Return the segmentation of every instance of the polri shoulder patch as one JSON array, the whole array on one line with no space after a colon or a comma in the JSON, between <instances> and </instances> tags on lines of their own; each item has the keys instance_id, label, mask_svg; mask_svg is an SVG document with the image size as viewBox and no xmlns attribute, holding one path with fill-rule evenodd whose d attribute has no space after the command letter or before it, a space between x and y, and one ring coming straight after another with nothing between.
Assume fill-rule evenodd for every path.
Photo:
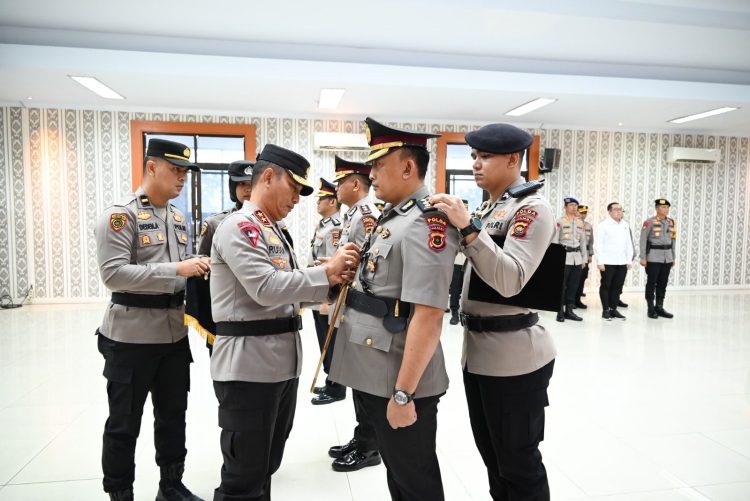
<instances>
[{"instance_id":1,"label":"polri shoulder patch","mask_svg":"<svg viewBox=\"0 0 750 501\"><path fill-rule=\"evenodd\" d=\"M116 232L118 232L127 224L128 218L127 213L115 213L111 214L109 223L111 228Z\"/></svg>"},{"instance_id":2,"label":"polri shoulder patch","mask_svg":"<svg viewBox=\"0 0 750 501\"><path fill-rule=\"evenodd\" d=\"M447 219L443 216L435 214L425 214L424 219L429 228L428 247L435 252L440 252L444 250L446 246L446 232L448 224Z\"/></svg>"}]
</instances>

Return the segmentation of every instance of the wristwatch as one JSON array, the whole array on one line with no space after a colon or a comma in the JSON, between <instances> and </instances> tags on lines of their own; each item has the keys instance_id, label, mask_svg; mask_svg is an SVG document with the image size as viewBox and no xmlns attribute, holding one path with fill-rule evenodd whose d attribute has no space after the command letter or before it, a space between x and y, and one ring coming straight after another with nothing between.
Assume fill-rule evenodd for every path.
<instances>
[{"instance_id":1,"label":"wristwatch","mask_svg":"<svg viewBox=\"0 0 750 501\"><path fill-rule=\"evenodd\" d=\"M415 394L410 394L403 390L394 389L393 398L396 404L400 406L406 405L413 400Z\"/></svg>"},{"instance_id":2,"label":"wristwatch","mask_svg":"<svg viewBox=\"0 0 750 501\"><path fill-rule=\"evenodd\" d=\"M474 217L470 220L470 224L464 228L460 229L459 231L461 238L465 238L469 235L473 233L479 233L481 230L481 220L476 217Z\"/></svg>"}]
</instances>

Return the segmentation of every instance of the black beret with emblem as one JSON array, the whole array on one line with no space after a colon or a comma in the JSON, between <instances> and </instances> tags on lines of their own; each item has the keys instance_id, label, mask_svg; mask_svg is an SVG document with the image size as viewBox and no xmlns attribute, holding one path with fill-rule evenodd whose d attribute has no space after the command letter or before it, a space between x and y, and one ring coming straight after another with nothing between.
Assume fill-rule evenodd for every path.
<instances>
[{"instance_id":1,"label":"black beret with emblem","mask_svg":"<svg viewBox=\"0 0 750 501\"><path fill-rule=\"evenodd\" d=\"M235 182L252 181L252 170L256 162L244 160L239 160L229 164L228 169L228 174L231 180Z\"/></svg>"},{"instance_id":2,"label":"black beret with emblem","mask_svg":"<svg viewBox=\"0 0 750 501\"><path fill-rule=\"evenodd\" d=\"M309 183L307 179L310 169L310 165L307 159L297 153L273 144L267 144L260 153L257 158L258 161L266 161L276 165L284 169L289 173L293 180L302 186L301 195L308 196L313 193L314 189Z\"/></svg>"},{"instance_id":3,"label":"black beret with emblem","mask_svg":"<svg viewBox=\"0 0 750 501\"><path fill-rule=\"evenodd\" d=\"M199 170L198 166L190 161L191 152L190 148L181 143L157 138L154 138L149 140L145 156L157 158L162 158L175 165L193 170Z\"/></svg>"},{"instance_id":4,"label":"black beret with emblem","mask_svg":"<svg viewBox=\"0 0 750 501\"><path fill-rule=\"evenodd\" d=\"M500 123L486 125L475 131L472 131L465 134L465 141L473 148L477 150L489 153L502 154L507 154L521 152L527 149L533 143L533 136L527 132L510 124Z\"/></svg>"},{"instance_id":5,"label":"black beret with emblem","mask_svg":"<svg viewBox=\"0 0 750 501\"><path fill-rule=\"evenodd\" d=\"M392 150L404 147L413 147L427 149L427 140L433 138L439 137L439 135L409 131L395 129L382 124L369 117L365 119L365 129L367 141L370 146L370 153L367 160L371 161L386 155Z\"/></svg>"},{"instance_id":6,"label":"black beret with emblem","mask_svg":"<svg viewBox=\"0 0 750 501\"><path fill-rule=\"evenodd\" d=\"M663 198L661 198L655 200L655 206L665 205L669 207L671 207L671 203L667 200Z\"/></svg>"},{"instance_id":7,"label":"black beret with emblem","mask_svg":"<svg viewBox=\"0 0 750 501\"><path fill-rule=\"evenodd\" d=\"M336 196L336 185L332 183L321 177L320 180L320 186L318 191L317 196L321 198L326 197L332 197Z\"/></svg>"},{"instance_id":8,"label":"black beret with emblem","mask_svg":"<svg viewBox=\"0 0 750 501\"><path fill-rule=\"evenodd\" d=\"M351 161L335 156L335 171L334 182L338 182L352 174L359 174L368 177L372 168L368 164Z\"/></svg>"},{"instance_id":9,"label":"black beret with emblem","mask_svg":"<svg viewBox=\"0 0 750 501\"><path fill-rule=\"evenodd\" d=\"M576 203L574 204L579 205L579 203L577 199L572 197L567 197L563 199L564 203L564 205L567 205L571 203Z\"/></svg>"}]
</instances>

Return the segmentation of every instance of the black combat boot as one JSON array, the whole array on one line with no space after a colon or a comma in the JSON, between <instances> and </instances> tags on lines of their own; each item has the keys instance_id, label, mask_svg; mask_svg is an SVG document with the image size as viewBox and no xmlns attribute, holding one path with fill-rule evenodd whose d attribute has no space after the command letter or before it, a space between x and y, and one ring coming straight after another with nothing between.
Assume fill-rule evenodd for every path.
<instances>
[{"instance_id":1,"label":"black combat boot","mask_svg":"<svg viewBox=\"0 0 750 501\"><path fill-rule=\"evenodd\" d=\"M647 300L647 305L648 309L647 316L652 319L658 319L659 317L656 312L654 306L653 301L649 300Z\"/></svg>"},{"instance_id":2,"label":"black combat boot","mask_svg":"<svg viewBox=\"0 0 750 501\"><path fill-rule=\"evenodd\" d=\"M124 490L113 492L108 493L110 497L110 501L134 501L134 496L133 489L129 488Z\"/></svg>"},{"instance_id":3,"label":"black combat boot","mask_svg":"<svg viewBox=\"0 0 750 501\"><path fill-rule=\"evenodd\" d=\"M184 471L184 463L179 463L160 468L161 475L161 479L159 483L159 489L156 497L156 501L205 501L190 492L182 482L182 478Z\"/></svg>"},{"instance_id":4,"label":"black combat boot","mask_svg":"<svg viewBox=\"0 0 750 501\"><path fill-rule=\"evenodd\" d=\"M565 308L564 318L567 319L577 321L581 321L584 320L573 311L573 306L572 304L568 304Z\"/></svg>"},{"instance_id":5,"label":"black combat boot","mask_svg":"<svg viewBox=\"0 0 750 501\"><path fill-rule=\"evenodd\" d=\"M605 308L603 309L602 318L605 320L610 321L612 320L612 316L609 308Z\"/></svg>"},{"instance_id":6,"label":"black combat boot","mask_svg":"<svg viewBox=\"0 0 750 501\"><path fill-rule=\"evenodd\" d=\"M450 322L449 320L450 325L456 325L460 322L459 321L458 309L451 308L451 317Z\"/></svg>"},{"instance_id":7,"label":"black combat boot","mask_svg":"<svg viewBox=\"0 0 750 501\"><path fill-rule=\"evenodd\" d=\"M674 317L674 315L668 312L663 308L663 304L664 298L657 298L656 303L656 305L654 309L657 316L670 319Z\"/></svg>"},{"instance_id":8,"label":"black combat boot","mask_svg":"<svg viewBox=\"0 0 750 501\"><path fill-rule=\"evenodd\" d=\"M561 307L561 308L557 315L556 320L559 322L564 322L565 320L565 316L564 307Z\"/></svg>"}]
</instances>

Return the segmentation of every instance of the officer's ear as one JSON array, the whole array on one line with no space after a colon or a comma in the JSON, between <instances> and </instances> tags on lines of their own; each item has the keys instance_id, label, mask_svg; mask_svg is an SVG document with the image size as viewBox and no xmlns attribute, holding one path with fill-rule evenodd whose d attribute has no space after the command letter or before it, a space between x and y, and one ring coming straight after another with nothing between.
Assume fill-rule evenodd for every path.
<instances>
[{"instance_id":1,"label":"officer's ear","mask_svg":"<svg viewBox=\"0 0 750 501\"><path fill-rule=\"evenodd\" d=\"M154 177L155 175L156 165L157 167L156 161L150 158L147 158L144 167L144 175L147 176Z\"/></svg>"},{"instance_id":2,"label":"officer's ear","mask_svg":"<svg viewBox=\"0 0 750 501\"><path fill-rule=\"evenodd\" d=\"M509 169L513 169L519 166L520 156L521 155L517 152L509 154L509 162L508 167Z\"/></svg>"},{"instance_id":3,"label":"officer's ear","mask_svg":"<svg viewBox=\"0 0 750 501\"><path fill-rule=\"evenodd\" d=\"M417 166L413 156L410 155L405 157L405 162L403 165L403 179L406 180L410 178L417 170Z\"/></svg>"}]
</instances>

